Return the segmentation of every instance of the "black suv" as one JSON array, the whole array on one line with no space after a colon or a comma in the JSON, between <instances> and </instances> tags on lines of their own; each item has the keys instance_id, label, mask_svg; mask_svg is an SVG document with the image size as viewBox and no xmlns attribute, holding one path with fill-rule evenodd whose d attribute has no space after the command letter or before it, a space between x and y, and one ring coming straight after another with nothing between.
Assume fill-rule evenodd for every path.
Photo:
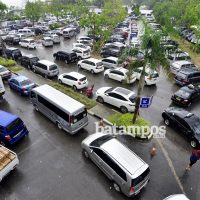
<instances>
[{"instance_id":1,"label":"black suv","mask_svg":"<svg viewBox=\"0 0 200 200\"><path fill-rule=\"evenodd\" d=\"M102 48L100 54L102 58L103 56L103 58L111 56L118 57L121 55L121 51L118 49L106 47L104 47Z\"/></svg>"},{"instance_id":2,"label":"black suv","mask_svg":"<svg viewBox=\"0 0 200 200\"><path fill-rule=\"evenodd\" d=\"M20 41L20 38L16 35L9 35L5 38L4 42L5 40L6 44L13 45L18 45Z\"/></svg>"},{"instance_id":3,"label":"black suv","mask_svg":"<svg viewBox=\"0 0 200 200\"><path fill-rule=\"evenodd\" d=\"M196 147L200 146L199 144L200 138L200 118L193 114L183 109L179 108L170 107L165 110L164 111L162 114L163 120L164 118L164 123L168 126L170 126L177 130L189 139L190 143L192 147Z\"/></svg>"},{"instance_id":4,"label":"black suv","mask_svg":"<svg viewBox=\"0 0 200 200\"><path fill-rule=\"evenodd\" d=\"M7 48L5 51L5 57L9 59L12 58L10 59L16 60L20 59L22 56L21 52L18 48L10 47L11 48Z\"/></svg>"},{"instance_id":5,"label":"black suv","mask_svg":"<svg viewBox=\"0 0 200 200\"><path fill-rule=\"evenodd\" d=\"M65 62L66 63L72 63L77 61L78 59L77 54L74 52L70 51L66 52L68 51L58 51L58 52L53 54L53 57L57 60L61 60Z\"/></svg>"},{"instance_id":6,"label":"black suv","mask_svg":"<svg viewBox=\"0 0 200 200\"><path fill-rule=\"evenodd\" d=\"M180 70L175 77L175 80L177 84L182 86L192 84L196 84L200 83L200 71L195 69L183 69L185 70Z\"/></svg>"},{"instance_id":7,"label":"black suv","mask_svg":"<svg viewBox=\"0 0 200 200\"><path fill-rule=\"evenodd\" d=\"M21 57L20 61L22 66L24 66L28 68L28 69L32 69L34 64L36 64L39 60L39 58L38 57L31 54L30 55L26 55Z\"/></svg>"},{"instance_id":8,"label":"black suv","mask_svg":"<svg viewBox=\"0 0 200 200\"><path fill-rule=\"evenodd\" d=\"M200 100L200 86L196 87L190 84L191 85L185 86L181 88L176 92L174 94L171 98L171 99L174 103L179 105L182 106L190 106L192 102L197 101L195 100Z\"/></svg>"}]
</instances>

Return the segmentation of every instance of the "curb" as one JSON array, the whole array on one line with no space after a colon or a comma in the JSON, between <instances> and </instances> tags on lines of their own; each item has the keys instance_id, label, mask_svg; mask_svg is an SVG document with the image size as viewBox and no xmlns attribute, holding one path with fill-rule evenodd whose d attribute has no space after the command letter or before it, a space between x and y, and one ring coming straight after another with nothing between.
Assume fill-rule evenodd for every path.
<instances>
[{"instance_id":1,"label":"curb","mask_svg":"<svg viewBox=\"0 0 200 200\"><path fill-rule=\"evenodd\" d=\"M134 138L138 138L144 140L149 140L153 137L153 133L150 133L148 136L144 137L138 137L133 135L133 134L126 132L125 131L126 134ZM102 117L101 117L93 112L89 110L88 109L88 114L99 119L102 119ZM103 121L105 123L108 125L113 126L115 126L114 124L107 120L108 119L103 118ZM116 130L117 129L120 130L120 127L116 126Z\"/></svg>"}]
</instances>

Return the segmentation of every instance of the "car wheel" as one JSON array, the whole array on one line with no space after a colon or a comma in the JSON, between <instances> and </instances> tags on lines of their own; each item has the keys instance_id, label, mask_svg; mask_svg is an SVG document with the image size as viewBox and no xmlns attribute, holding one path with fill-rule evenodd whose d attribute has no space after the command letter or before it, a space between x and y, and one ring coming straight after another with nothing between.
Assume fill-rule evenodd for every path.
<instances>
[{"instance_id":1,"label":"car wheel","mask_svg":"<svg viewBox=\"0 0 200 200\"><path fill-rule=\"evenodd\" d=\"M69 63L68 60L63 61L67 64Z\"/></svg>"},{"instance_id":2,"label":"car wheel","mask_svg":"<svg viewBox=\"0 0 200 200\"><path fill-rule=\"evenodd\" d=\"M88 159L89 157L89 155L87 151L85 150L82 151L82 152L84 156L84 157Z\"/></svg>"},{"instance_id":3,"label":"car wheel","mask_svg":"<svg viewBox=\"0 0 200 200\"><path fill-rule=\"evenodd\" d=\"M105 78L108 79L109 77L109 75L107 74L105 74Z\"/></svg>"},{"instance_id":4,"label":"car wheel","mask_svg":"<svg viewBox=\"0 0 200 200\"><path fill-rule=\"evenodd\" d=\"M114 188L117 192L121 192L120 186L115 182L113 182L113 186Z\"/></svg>"},{"instance_id":5,"label":"car wheel","mask_svg":"<svg viewBox=\"0 0 200 200\"><path fill-rule=\"evenodd\" d=\"M164 119L164 121L165 125L169 126L170 124L170 123L169 119Z\"/></svg>"},{"instance_id":6,"label":"car wheel","mask_svg":"<svg viewBox=\"0 0 200 200\"><path fill-rule=\"evenodd\" d=\"M91 73L94 74L94 70L91 70Z\"/></svg>"},{"instance_id":7,"label":"car wheel","mask_svg":"<svg viewBox=\"0 0 200 200\"><path fill-rule=\"evenodd\" d=\"M77 90L77 88L74 84L72 88L75 90Z\"/></svg>"},{"instance_id":8,"label":"car wheel","mask_svg":"<svg viewBox=\"0 0 200 200\"><path fill-rule=\"evenodd\" d=\"M57 81L61 84L62 84L62 80L60 79Z\"/></svg>"},{"instance_id":9,"label":"car wheel","mask_svg":"<svg viewBox=\"0 0 200 200\"><path fill-rule=\"evenodd\" d=\"M191 140L190 144L194 149L197 145L197 141L195 140Z\"/></svg>"},{"instance_id":10,"label":"car wheel","mask_svg":"<svg viewBox=\"0 0 200 200\"><path fill-rule=\"evenodd\" d=\"M57 124L57 126L61 131L62 129L62 127L60 123L59 122L55 123Z\"/></svg>"},{"instance_id":11,"label":"car wheel","mask_svg":"<svg viewBox=\"0 0 200 200\"><path fill-rule=\"evenodd\" d=\"M122 113L127 113L128 111L128 109L126 107L122 106L121 105L120 109Z\"/></svg>"},{"instance_id":12,"label":"car wheel","mask_svg":"<svg viewBox=\"0 0 200 200\"><path fill-rule=\"evenodd\" d=\"M97 100L98 102L103 104L104 103L104 99L103 98L99 96L98 98L97 96Z\"/></svg>"}]
</instances>

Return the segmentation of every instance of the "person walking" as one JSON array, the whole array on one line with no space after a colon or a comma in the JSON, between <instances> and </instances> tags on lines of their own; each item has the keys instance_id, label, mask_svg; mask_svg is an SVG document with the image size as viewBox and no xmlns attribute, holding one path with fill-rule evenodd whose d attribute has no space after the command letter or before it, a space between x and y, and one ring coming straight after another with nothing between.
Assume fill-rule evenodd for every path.
<instances>
[{"instance_id":1,"label":"person walking","mask_svg":"<svg viewBox=\"0 0 200 200\"><path fill-rule=\"evenodd\" d=\"M190 162L188 166L186 168L187 171L191 170L191 168L200 158L200 149L196 150L197 149L193 150L191 155L190 158Z\"/></svg>"},{"instance_id":2,"label":"person walking","mask_svg":"<svg viewBox=\"0 0 200 200\"><path fill-rule=\"evenodd\" d=\"M150 156L151 160L152 160L154 156L155 156L157 152L156 146L157 145L153 144L150 150Z\"/></svg>"}]
</instances>

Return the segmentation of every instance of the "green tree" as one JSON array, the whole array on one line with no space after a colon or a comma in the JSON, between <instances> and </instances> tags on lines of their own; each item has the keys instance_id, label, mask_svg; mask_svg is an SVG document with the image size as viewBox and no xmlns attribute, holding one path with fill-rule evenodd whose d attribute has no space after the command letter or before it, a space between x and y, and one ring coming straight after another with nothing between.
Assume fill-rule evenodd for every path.
<instances>
[{"instance_id":1,"label":"green tree","mask_svg":"<svg viewBox=\"0 0 200 200\"><path fill-rule=\"evenodd\" d=\"M25 13L26 17L28 17L33 23L34 25L34 22L38 21L43 14L44 14L43 5L44 5L41 1L31 2L28 1L25 6Z\"/></svg>"},{"instance_id":2,"label":"green tree","mask_svg":"<svg viewBox=\"0 0 200 200\"><path fill-rule=\"evenodd\" d=\"M3 3L0 1L0 19L3 19L6 11L7 10L7 6Z\"/></svg>"}]
</instances>

